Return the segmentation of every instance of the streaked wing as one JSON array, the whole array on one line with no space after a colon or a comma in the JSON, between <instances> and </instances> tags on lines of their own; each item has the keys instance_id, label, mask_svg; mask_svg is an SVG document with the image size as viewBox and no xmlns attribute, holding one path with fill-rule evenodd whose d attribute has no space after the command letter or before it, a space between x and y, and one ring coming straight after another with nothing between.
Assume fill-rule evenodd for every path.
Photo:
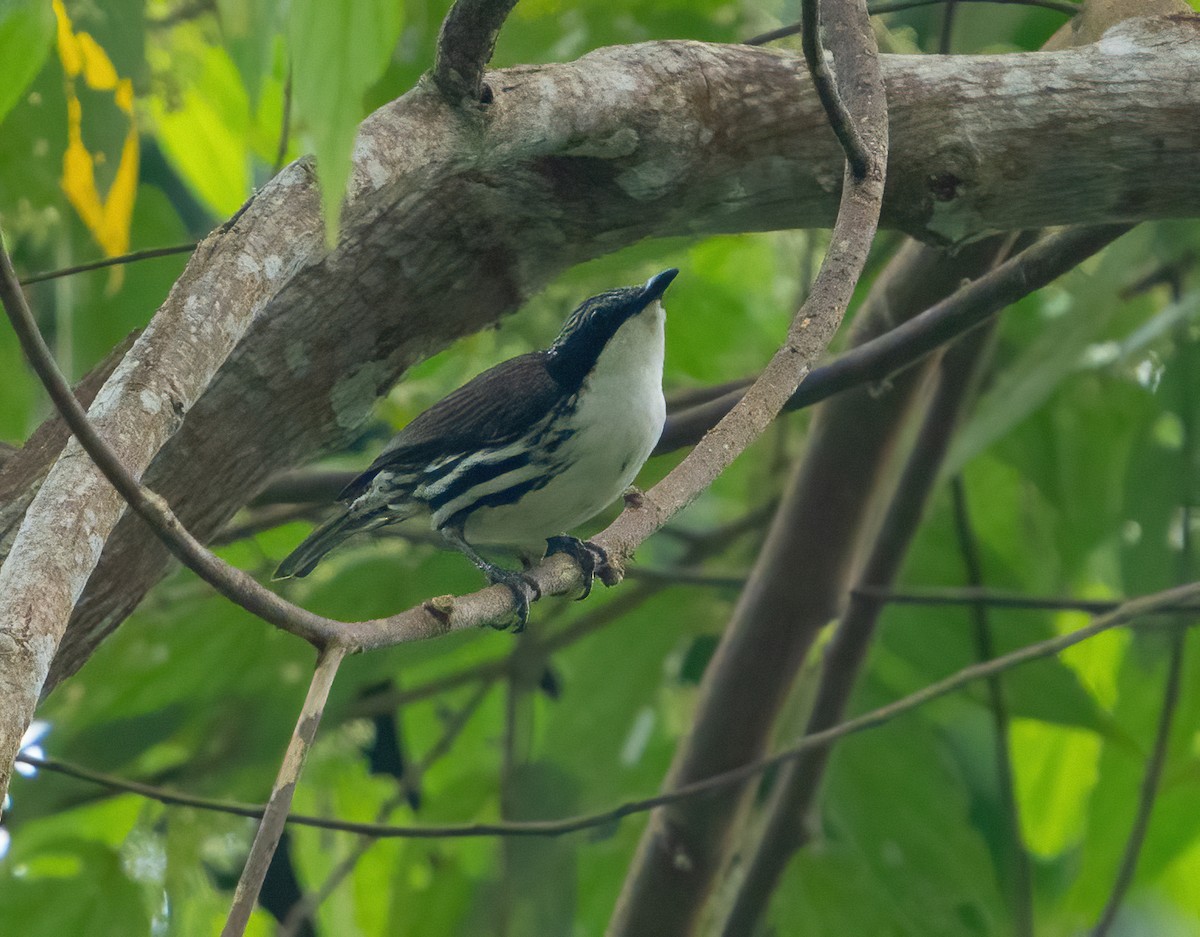
<instances>
[{"instance_id":1,"label":"streaked wing","mask_svg":"<svg viewBox=\"0 0 1200 937\"><path fill-rule=\"evenodd\" d=\"M518 439L551 410L561 394L558 385L545 366L545 352L538 351L508 360L482 373L423 412L397 434L370 467L348 485L338 499L345 501L354 499L366 491L375 475L385 469L402 474L422 469L436 459L505 445Z\"/></svg>"}]
</instances>

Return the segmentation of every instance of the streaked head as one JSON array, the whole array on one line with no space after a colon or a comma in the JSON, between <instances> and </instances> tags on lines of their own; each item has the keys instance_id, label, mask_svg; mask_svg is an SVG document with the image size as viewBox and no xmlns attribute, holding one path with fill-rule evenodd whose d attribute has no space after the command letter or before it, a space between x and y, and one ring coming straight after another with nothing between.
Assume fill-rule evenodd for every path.
<instances>
[{"instance_id":1,"label":"streaked head","mask_svg":"<svg viewBox=\"0 0 1200 937\"><path fill-rule=\"evenodd\" d=\"M582 378L593 366L601 351L625 324L655 305L678 273L678 269L672 268L651 277L644 285L610 290L587 299L570 315L549 351L555 369Z\"/></svg>"}]
</instances>

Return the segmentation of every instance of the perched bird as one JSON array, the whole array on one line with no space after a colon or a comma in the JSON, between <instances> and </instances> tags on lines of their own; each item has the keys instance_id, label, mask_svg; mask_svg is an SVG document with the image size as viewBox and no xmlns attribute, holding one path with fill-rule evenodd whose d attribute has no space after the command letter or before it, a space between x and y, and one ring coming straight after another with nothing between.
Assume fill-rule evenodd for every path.
<instances>
[{"instance_id":1,"label":"perched bird","mask_svg":"<svg viewBox=\"0 0 1200 937\"><path fill-rule=\"evenodd\" d=\"M517 553L528 566L549 551L574 555L584 572L586 596L597 564L606 560L600 548L565 535L617 499L632 481L660 438L665 418L662 384L665 315L660 298L679 270L669 268L638 287L614 289L588 299L573 312L550 348L512 358L486 371L424 411L395 436L369 468L350 483L338 497L345 507L311 534L279 565L275 579L308 575L324 555L348 537L424 514L448 544L460 550L494 583L505 584L513 593L521 628L537 588L524 574L495 565L476 552L478 547L502 547Z\"/></svg>"}]
</instances>

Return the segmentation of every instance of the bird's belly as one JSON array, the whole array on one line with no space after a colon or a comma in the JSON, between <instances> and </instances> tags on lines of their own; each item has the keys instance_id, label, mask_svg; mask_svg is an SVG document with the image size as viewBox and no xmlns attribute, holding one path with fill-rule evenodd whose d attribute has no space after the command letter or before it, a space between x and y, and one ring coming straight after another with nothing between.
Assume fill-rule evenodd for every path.
<instances>
[{"instance_id":1,"label":"bird's belly","mask_svg":"<svg viewBox=\"0 0 1200 937\"><path fill-rule=\"evenodd\" d=\"M656 393L638 395L635 399L614 401L611 396L597 395L595 405L585 393L571 421L576 431L554 456L559 468L542 488L526 493L516 504L483 507L470 514L464 534L469 542L480 544L531 546L546 538L571 531L615 501L632 482L660 437L665 414L661 390L655 387Z\"/></svg>"}]
</instances>

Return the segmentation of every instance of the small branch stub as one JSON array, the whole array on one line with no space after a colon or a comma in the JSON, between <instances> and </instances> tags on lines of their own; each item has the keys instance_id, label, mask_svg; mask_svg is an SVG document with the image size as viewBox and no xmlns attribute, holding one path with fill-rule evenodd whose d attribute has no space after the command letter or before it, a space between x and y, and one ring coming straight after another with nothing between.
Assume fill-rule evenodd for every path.
<instances>
[{"instance_id":1,"label":"small branch stub","mask_svg":"<svg viewBox=\"0 0 1200 937\"><path fill-rule=\"evenodd\" d=\"M492 55L501 25L518 0L457 0L447 15L440 31L433 73L435 84L451 105L458 105L467 101L483 104L489 103L491 96L483 81L484 69Z\"/></svg>"}]
</instances>

